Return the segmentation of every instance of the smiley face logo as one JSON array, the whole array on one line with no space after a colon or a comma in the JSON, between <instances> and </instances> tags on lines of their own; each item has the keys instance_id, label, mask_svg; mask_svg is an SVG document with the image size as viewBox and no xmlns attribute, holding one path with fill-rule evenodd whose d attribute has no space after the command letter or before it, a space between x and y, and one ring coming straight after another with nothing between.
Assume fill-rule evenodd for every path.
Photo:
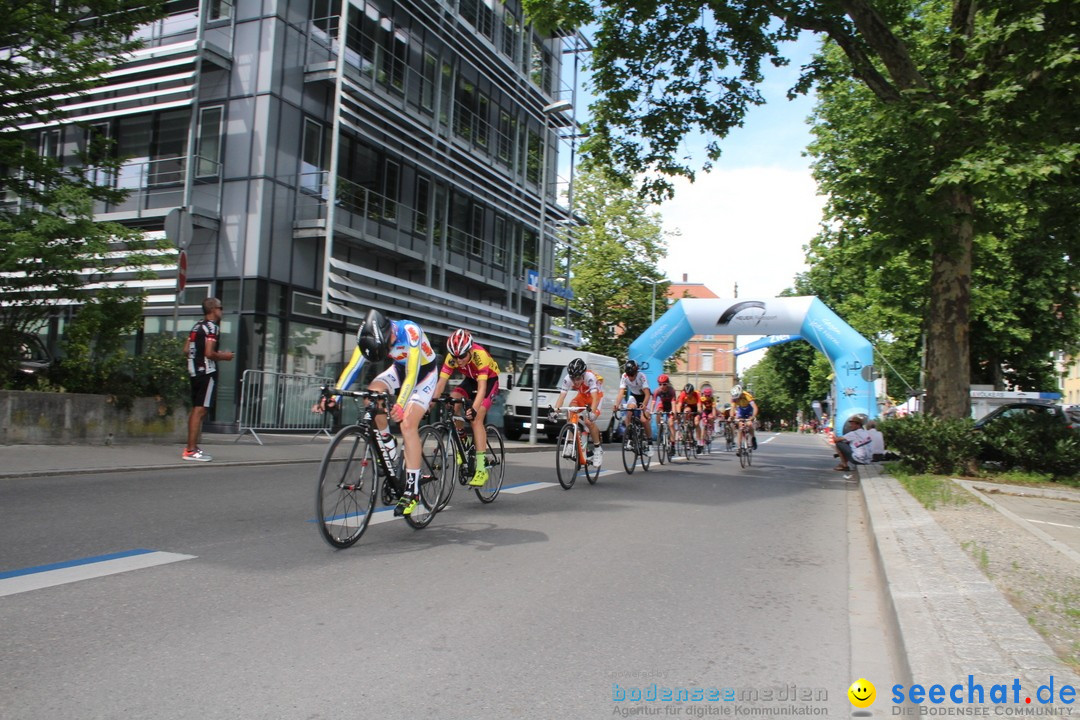
<instances>
[{"instance_id":1,"label":"smiley face logo","mask_svg":"<svg viewBox=\"0 0 1080 720\"><path fill-rule=\"evenodd\" d=\"M862 708L867 708L872 704L876 698L876 689L872 683L861 677L851 685L848 690L848 696L850 701L855 707Z\"/></svg>"}]
</instances>

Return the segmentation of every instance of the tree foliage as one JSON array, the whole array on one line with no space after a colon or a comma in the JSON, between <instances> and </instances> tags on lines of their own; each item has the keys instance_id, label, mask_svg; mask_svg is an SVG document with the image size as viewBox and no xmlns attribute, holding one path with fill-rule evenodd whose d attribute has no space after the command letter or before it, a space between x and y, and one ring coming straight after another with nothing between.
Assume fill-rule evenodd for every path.
<instances>
[{"instance_id":1,"label":"tree foliage","mask_svg":"<svg viewBox=\"0 0 1080 720\"><path fill-rule=\"evenodd\" d=\"M584 221L572 250L574 300L571 308L581 315L575 324L582 332L584 342L583 349L624 359L629 345L650 326L653 302L656 298L658 316L666 310L667 284L657 266L666 253L666 242L659 217L629 184L610 176L600 167L585 168L575 185L575 211Z\"/></svg>"},{"instance_id":2,"label":"tree foliage","mask_svg":"<svg viewBox=\"0 0 1080 720\"><path fill-rule=\"evenodd\" d=\"M119 224L93 221L95 202L119 202L125 193L96 182L96 176L114 173L121 160L110 159L107 144L84 128L77 152L66 157L40 152L41 127L68 127L66 141L74 136L63 113L62 103L102 83L102 76L140 43L130 39L136 28L161 15L161 4L130 0L83 0L73 3L44 0L0 0L0 10L5 20L0 39L0 159L0 231L0 336L31 329L54 312L57 304L84 299L83 288L119 270L139 269L152 261L142 234ZM12 349L0 342L0 383L9 376L16 359Z\"/></svg>"},{"instance_id":3,"label":"tree foliage","mask_svg":"<svg viewBox=\"0 0 1080 720\"><path fill-rule=\"evenodd\" d=\"M1048 225L1044 207L1025 199L1055 186L1073 199L1080 142L1075 131L1080 113L1080 17L1072 0L864 0L767 0L751 3L721 0L704 5L688 0L623 0L592 5L586 0L525 0L530 13L548 25L594 23L593 88L598 96L585 152L605 159L629 176L644 176L643 189L659 196L670 192L669 174L694 175L693 161L682 154L682 140L697 131L719 140L742 122L748 108L763 101L758 91L765 63L786 64L779 44L807 30L825 38L825 51L805 68L794 92L804 92L816 84L862 107L874 139L834 174L832 193L876 197L875 206L835 215L840 222L874 220L870 228L845 226L839 231L852 236L888 238L887 250L905 253L924 270L928 409L944 417L963 417L967 412L973 306L978 312L981 299L971 297L976 255L975 241L996 219L986 203L1020 202L1034 229ZM1069 238L1042 233L1051 268L1074 255ZM720 156L715 140L709 147L709 163ZM848 127L828 128L843 136ZM867 194L863 182L880 191Z\"/></svg>"}]
</instances>

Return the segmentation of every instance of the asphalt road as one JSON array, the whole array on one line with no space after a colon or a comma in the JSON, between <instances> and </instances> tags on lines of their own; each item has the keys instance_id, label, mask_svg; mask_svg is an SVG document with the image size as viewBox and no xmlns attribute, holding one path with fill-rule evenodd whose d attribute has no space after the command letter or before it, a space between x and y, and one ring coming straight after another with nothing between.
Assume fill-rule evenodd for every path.
<instances>
[{"instance_id":1,"label":"asphalt road","mask_svg":"<svg viewBox=\"0 0 1080 720\"><path fill-rule=\"evenodd\" d=\"M507 485L538 482L485 507L459 488L449 509L419 532L398 521L373 525L355 547L336 552L322 542L313 523L314 465L290 465L0 480L0 578L4 572L137 549L179 554L174 562L0 597L0 718L599 718L636 712L696 718L746 708L804 708L819 716L849 717L846 687L889 653L865 628L880 625L864 538L849 532L858 521L854 486L832 470L832 460L817 437L764 435L752 469L741 470L734 456L723 454L625 475L615 446L609 446L600 482L563 491L555 482L553 451L509 456ZM636 702L635 693L678 693L685 688L691 702Z\"/></svg>"}]
</instances>

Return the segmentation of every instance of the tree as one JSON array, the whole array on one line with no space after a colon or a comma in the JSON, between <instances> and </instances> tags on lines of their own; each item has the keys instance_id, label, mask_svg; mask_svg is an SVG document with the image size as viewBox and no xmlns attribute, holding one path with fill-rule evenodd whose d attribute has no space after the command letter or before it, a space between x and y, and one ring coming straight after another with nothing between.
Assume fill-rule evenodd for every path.
<instances>
[{"instance_id":1,"label":"tree","mask_svg":"<svg viewBox=\"0 0 1080 720\"><path fill-rule=\"evenodd\" d=\"M820 0L765 0L755 3L721 0L706 5L688 0L605 2L594 8L585 0L525 0L530 16L544 26L597 24L593 56L595 102L590 138L583 149L593 157L606 158L629 176L644 175L643 190L662 195L670 192L669 174L693 175L694 169L680 151L686 134L698 130L720 139L742 122L748 106L761 102L762 63L786 64L777 45L806 31L823 35L829 50L805 68L795 92L805 92L816 83L854 81L869 94L873 116L892 137L904 139L893 196L888 204L905 219L918 219L920 227L908 225L896 243L918 247L928 260L926 371L929 412L958 419L968 413L974 239L984 218L982 205L989 198L1022 198L1044 183L1073 183L1080 147L1075 134L1080 100L1080 16L1071 0ZM721 154L715 141L708 146L710 163ZM1066 255L1061 238L1053 238L1056 256ZM850 182L858 182L860 168L855 166ZM881 154L893 150L881 143Z\"/></svg>"},{"instance_id":2,"label":"tree","mask_svg":"<svg viewBox=\"0 0 1080 720\"><path fill-rule=\"evenodd\" d=\"M153 261L143 234L118 224L93 221L94 202L119 202L125 193L96 183L91 168L106 176L122 162L109 156L107 144L86 131L86 141L76 156L65 158L40 152L38 127L68 123L60 104L104 82L101 76L141 43L130 39L137 27L161 16L161 5L140 0L82 0L72 3L49 0L0 0L0 11L5 19L0 41L0 171L0 224L0 336L11 337L17 332L31 330L56 311L56 305L85 297L82 289L121 269L136 270ZM17 362L16 349L0 342L0 383L6 382Z\"/></svg>"},{"instance_id":3,"label":"tree","mask_svg":"<svg viewBox=\"0 0 1080 720\"><path fill-rule=\"evenodd\" d=\"M572 308L581 314L577 324L584 339L583 349L624 359L629 345L651 325L653 292L663 309L668 286L657 267L659 260L666 255L666 243L658 214L649 212L647 204L630 185L610 176L602 168L586 167L575 184L575 211L584 221L572 250L572 286L574 293Z\"/></svg>"}]
</instances>

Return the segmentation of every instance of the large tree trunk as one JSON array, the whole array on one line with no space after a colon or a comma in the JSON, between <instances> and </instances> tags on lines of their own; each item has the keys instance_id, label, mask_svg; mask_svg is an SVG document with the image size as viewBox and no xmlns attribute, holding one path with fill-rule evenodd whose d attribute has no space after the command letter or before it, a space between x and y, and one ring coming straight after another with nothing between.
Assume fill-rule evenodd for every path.
<instances>
[{"instance_id":1,"label":"large tree trunk","mask_svg":"<svg viewBox=\"0 0 1080 720\"><path fill-rule=\"evenodd\" d=\"M943 199L952 214L953 224L950 233L936 242L933 255L930 288L929 314L927 320L926 377L926 412L937 417L959 419L970 415L970 294L974 232L973 225L974 200L970 192L964 189L954 189Z\"/></svg>"}]
</instances>

